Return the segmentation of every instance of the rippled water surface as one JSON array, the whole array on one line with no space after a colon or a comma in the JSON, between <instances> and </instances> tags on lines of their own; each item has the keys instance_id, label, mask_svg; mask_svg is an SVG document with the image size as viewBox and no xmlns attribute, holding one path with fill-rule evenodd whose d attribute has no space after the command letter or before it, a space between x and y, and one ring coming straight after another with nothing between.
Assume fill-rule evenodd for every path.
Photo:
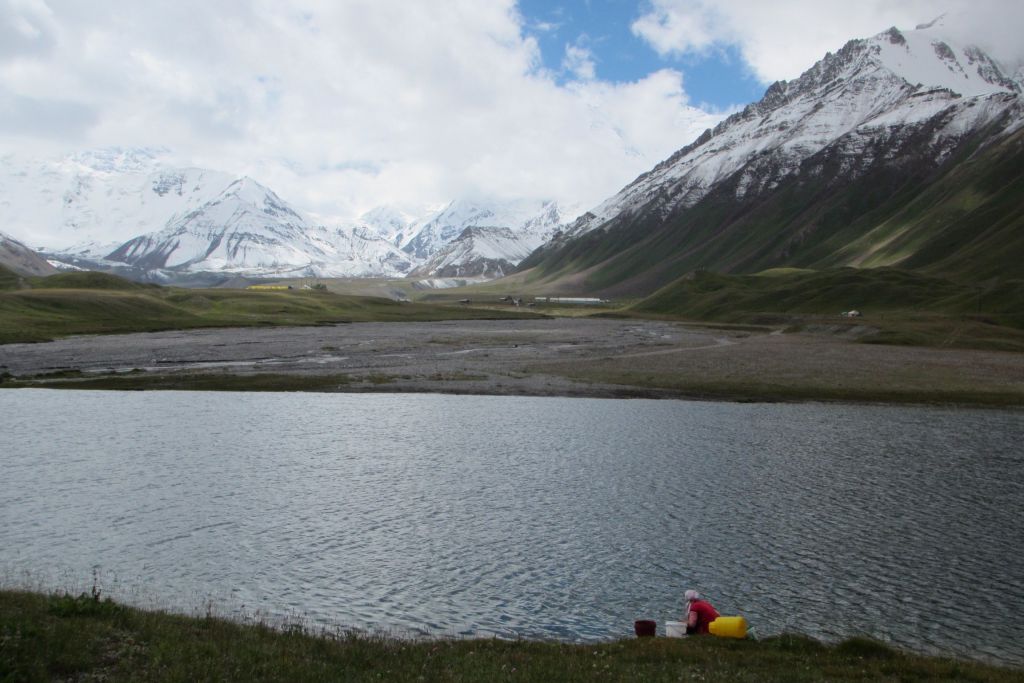
<instances>
[{"instance_id":1,"label":"rippled water surface","mask_svg":"<svg viewBox=\"0 0 1024 683\"><path fill-rule=\"evenodd\" d=\"M594 640L631 635L634 618L677 619L684 588L699 587L723 613L744 613L760 636L794 630L827 639L865 633L908 648L1024 665L1024 414L1012 412L822 405L757 405L664 401L362 394L126 393L0 390L0 564L7 581L88 582L95 566L107 588L188 612L209 599L220 609L358 627L432 633Z\"/></svg>"}]
</instances>

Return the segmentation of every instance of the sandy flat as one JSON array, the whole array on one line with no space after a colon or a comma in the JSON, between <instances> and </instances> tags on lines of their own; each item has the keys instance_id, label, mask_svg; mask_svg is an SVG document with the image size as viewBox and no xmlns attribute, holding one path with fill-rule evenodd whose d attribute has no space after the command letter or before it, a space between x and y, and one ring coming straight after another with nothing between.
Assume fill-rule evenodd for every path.
<instances>
[{"instance_id":1,"label":"sandy flat","mask_svg":"<svg viewBox=\"0 0 1024 683\"><path fill-rule=\"evenodd\" d=\"M153 376L189 373L343 375L349 380L338 391L406 391L540 395L686 397L767 400L911 400L948 402L1024 404L1024 355L1006 352L954 350L859 344L854 336L708 327L661 321L561 318L532 320L359 323L315 327L202 330L76 337L40 344L0 345L0 371L20 378L72 371L94 376L133 371Z\"/></svg>"}]
</instances>

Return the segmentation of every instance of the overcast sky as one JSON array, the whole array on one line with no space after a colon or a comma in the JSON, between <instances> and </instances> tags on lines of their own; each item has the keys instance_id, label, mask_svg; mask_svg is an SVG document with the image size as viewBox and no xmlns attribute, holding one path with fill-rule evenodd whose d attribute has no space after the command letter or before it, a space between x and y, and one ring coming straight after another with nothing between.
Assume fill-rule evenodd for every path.
<instances>
[{"instance_id":1,"label":"overcast sky","mask_svg":"<svg viewBox=\"0 0 1024 683\"><path fill-rule=\"evenodd\" d=\"M329 216L351 217L380 204L395 204L411 212L458 197L546 197L593 206L691 140L733 108L757 99L772 80L793 78L851 38L870 36L894 25L906 30L948 12L947 23L1015 68L1021 63L1024 4L1018 0L583 0L295 0L235 1L201 0L0 0L0 151L40 155L113 145L168 147L178 162L254 176L299 208Z\"/></svg>"}]
</instances>

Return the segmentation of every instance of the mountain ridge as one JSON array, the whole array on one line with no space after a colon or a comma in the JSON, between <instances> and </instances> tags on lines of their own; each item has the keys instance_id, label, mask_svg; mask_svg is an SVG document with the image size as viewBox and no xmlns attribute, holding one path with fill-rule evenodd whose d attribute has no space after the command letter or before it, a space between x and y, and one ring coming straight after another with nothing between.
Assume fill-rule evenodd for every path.
<instances>
[{"instance_id":1,"label":"mountain ridge","mask_svg":"<svg viewBox=\"0 0 1024 683\"><path fill-rule=\"evenodd\" d=\"M707 268L729 272L753 272L776 266L825 267L870 263L893 266L912 262L923 268L943 261L938 252L947 225L932 225L929 231L902 223L887 242L865 237L961 164L998 163L984 151L1004 149L1013 158L1019 142L1014 136L1024 123L1019 84L1007 78L978 48L952 47L931 29L911 35L892 29L868 39L850 41L835 54L829 54L792 83L781 81L768 88L763 99L747 106L669 157L584 216L522 263L519 270L553 283L575 272L575 289L617 296L649 293L691 270ZM936 196L935 210L948 218L955 208ZM903 74L932 74L931 83L909 82ZM975 68L974 76L956 73L949 60ZM963 79L972 95L964 96L947 86ZM910 253L933 254L928 263ZM895 239L899 230L917 241Z\"/></svg>"},{"instance_id":2,"label":"mountain ridge","mask_svg":"<svg viewBox=\"0 0 1024 683\"><path fill-rule=\"evenodd\" d=\"M434 276L426 262L483 215L489 222L521 234L507 241L508 253L476 255L471 243L448 251L443 266L474 273L476 280L511 269L538 244L544 217L552 212L549 203L535 201L458 200L418 218L391 206L376 207L356 220L326 225L296 209L258 181L206 169L171 166L166 148L114 148L84 151L50 161L20 160L10 155L0 158L0 198L0 219L36 237L35 246L66 267L98 268L149 281L187 283L203 273L217 277L405 277L416 268L418 277ZM482 265L488 257L501 265L497 271ZM467 262L456 264L452 260L461 257Z\"/></svg>"}]
</instances>

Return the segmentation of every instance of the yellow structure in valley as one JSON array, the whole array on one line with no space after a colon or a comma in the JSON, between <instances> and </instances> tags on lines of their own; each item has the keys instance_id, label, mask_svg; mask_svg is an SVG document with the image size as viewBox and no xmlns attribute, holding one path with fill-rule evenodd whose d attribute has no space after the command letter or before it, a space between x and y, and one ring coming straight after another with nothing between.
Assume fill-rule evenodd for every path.
<instances>
[{"instance_id":1,"label":"yellow structure in valley","mask_svg":"<svg viewBox=\"0 0 1024 683\"><path fill-rule=\"evenodd\" d=\"M715 636L731 638L745 638L747 635L747 622L745 618L741 616L720 616L709 624L709 632Z\"/></svg>"}]
</instances>

